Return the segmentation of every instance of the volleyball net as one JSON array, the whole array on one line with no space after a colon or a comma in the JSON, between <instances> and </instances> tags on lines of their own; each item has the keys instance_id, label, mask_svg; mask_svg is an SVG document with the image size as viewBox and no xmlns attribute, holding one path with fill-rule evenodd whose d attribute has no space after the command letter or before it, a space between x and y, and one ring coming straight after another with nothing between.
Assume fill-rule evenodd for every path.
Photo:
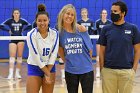
<instances>
[{"instance_id":1,"label":"volleyball net","mask_svg":"<svg viewBox=\"0 0 140 93\"><path fill-rule=\"evenodd\" d=\"M0 40L26 40L27 38L27 36L0 36Z\"/></svg>"},{"instance_id":2,"label":"volleyball net","mask_svg":"<svg viewBox=\"0 0 140 93\"><path fill-rule=\"evenodd\" d=\"M0 40L26 40L27 38L27 36L0 36ZM99 37L99 35L90 35L90 38L93 39L98 39Z\"/></svg>"},{"instance_id":3,"label":"volleyball net","mask_svg":"<svg viewBox=\"0 0 140 93\"><path fill-rule=\"evenodd\" d=\"M8 48L8 42L9 44L8 40L26 40L27 38L27 36L0 36L0 43L1 41L0 45L1 43L0 48L0 54L3 54L1 55L0 55L0 59L6 59L10 56L9 55L8 51L9 53ZM27 58L28 56L28 49L26 43L25 44L23 56L23 58ZM90 38L93 39L98 39L99 37L99 35L90 35ZM94 55L96 55L96 53L95 50L96 52L95 48L96 40L94 40L95 44L94 45Z\"/></svg>"}]
</instances>

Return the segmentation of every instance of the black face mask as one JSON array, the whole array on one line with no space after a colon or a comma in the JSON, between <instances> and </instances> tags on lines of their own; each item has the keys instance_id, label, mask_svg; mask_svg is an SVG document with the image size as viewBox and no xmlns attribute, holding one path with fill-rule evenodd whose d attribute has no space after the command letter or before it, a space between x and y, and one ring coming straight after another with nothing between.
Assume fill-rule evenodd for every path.
<instances>
[{"instance_id":1,"label":"black face mask","mask_svg":"<svg viewBox=\"0 0 140 93\"><path fill-rule=\"evenodd\" d=\"M116 22L120 19L120 15L118 14L111 13L111 18L112 22Z\"/></svg>"}]
</instances>

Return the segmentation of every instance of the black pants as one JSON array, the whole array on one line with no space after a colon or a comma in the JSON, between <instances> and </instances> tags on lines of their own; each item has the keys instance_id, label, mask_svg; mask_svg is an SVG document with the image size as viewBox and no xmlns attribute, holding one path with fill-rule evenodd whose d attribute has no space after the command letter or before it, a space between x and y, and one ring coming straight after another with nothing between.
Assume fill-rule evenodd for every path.
<instances>
[{"instance_id":1,"label":"black pants","mask_svg":"<svg viewBox=\"0 0 140 93\"><path fill-rule=\"evenodd\" d=\"M82 93L93 93L93 84L94 76L93 71L90 72L82 74L74 74L67 72L65 72L65 78L67 86L68 93L78 93L78 91L79 81L81 83L82 91Z\"/></svg>"}]
</instances>

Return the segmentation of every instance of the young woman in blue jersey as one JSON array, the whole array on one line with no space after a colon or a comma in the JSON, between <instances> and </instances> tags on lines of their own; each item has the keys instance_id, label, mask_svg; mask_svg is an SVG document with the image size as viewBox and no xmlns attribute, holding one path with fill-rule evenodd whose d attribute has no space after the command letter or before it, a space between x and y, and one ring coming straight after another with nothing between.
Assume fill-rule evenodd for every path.
<instances>
[{"instance_id":1,"label":"young woman in blue jersey","mask_svg":"<svg viewBox=\"0 0 140 93\"><path fill-rule=\"evenodd\" d=\"M68 93L78 93L78 91L79 81L81 84L82 90L83 92L81 93L93 93L93 73L92 58L91 60L92 54L92 44L87 31L86 32L86 28L83 26L78 25L77 24L76 19L76 11L74 6L70 4L68 4L63 7L59 13L58 18L58 28L60 36L60 41L59 54L65 63L65 78L67 86ZM78 31L77 27L78 26L79 30Z\"/></svg>"},{"instance_id":2,"label":"young woman in blue jersey","mask_svg":"<svg viewBox=\"0 0 140 93\"><path fill-rule=\"evenodd\" d=\"M86 8L82 8L81 11L81 15L82 19L77 22L79 24L85 26L87 30L89 35L94 35L95 33L94 28L93 30L94 24L94 22L90 19L88 17L88 10Z\"/></svg>"},{"instance_id":3,"label":"young woman in blue jersey","mask_svg":"<svg viewBox=\"0 0 140 93\"><path fill-rule=\"evenodd\" d=\"M14 65L16 57L16 53L17 55L17 60L16 69L15 78L21 78L20 72L22 60L23 51L24 47L24 40L11 40L9 44L9 50L10 54L9 52L10 57L9 62L9 72L8 79L13 79L14 71ZM22 36L22 31L26 30L28 27L28 29L31 28L31 25L24 19L20 17L20 10L18 9L14 9L12 13L12 18L11 18L7 20L1 24L1 29L9 32L11 36Z\"/></svg>"},{"instance_id":4,"label":"young woman in blue jersey","mask_svg":"<svg viewBox=\"0 0 140 93\"><path fill-rule=\"evenodd\" d=\"M97 35L100 35L101 31L102 28L106 25L111 23L112 22L108 19L107 18L107 10L103 9L101 12L100 16L101 18L96 21L95 24L95 28L97 31ZM96 78L99 78L100 76L100 72L99 59L99 55L100 45L97 39L96 46Z\"/></svg>"},{"instance_id":5,"label":"young woman in blue jersey","mask_svg":"<svg viewBox=\"0 0 140 93\"><path fill-rule=\"evenodd\" d=\"M54 84L55 80L55 68L54 64L57 56L59 44L59 37L58 32L48 27L49 21L50 21L48 13L44 11L43 11L36 13L36 21L37 27L32 29L27 35L27 43L29 50L29 54L27 62L28 64L28 70L27 83L26 87L27 89L27 93L39 93L41 87L42 89L42 93L53 93Z\"/></svg>"},{"instance_id":6,"label":"young woman in blue jersey","mask_svg":"<svg viewBox=\"0 0 140 93\"><path fill-rule=\"evenodd\" d=\"M112 4L111 11L111 19L113 23L110 24L104 27L103 27L99 40L100 47L100 51L99 55L100 61L99 59L100 64L102 79L102 83L103 93L132 93L134 79L135 77L135 72L136 72L139 60L140 50L140 32L139 32L137 27L133 24L126 22L125 19L124 19L127 13L127 7L125 3L121 1L117 1Z\"/></svg>"}]
</instances>

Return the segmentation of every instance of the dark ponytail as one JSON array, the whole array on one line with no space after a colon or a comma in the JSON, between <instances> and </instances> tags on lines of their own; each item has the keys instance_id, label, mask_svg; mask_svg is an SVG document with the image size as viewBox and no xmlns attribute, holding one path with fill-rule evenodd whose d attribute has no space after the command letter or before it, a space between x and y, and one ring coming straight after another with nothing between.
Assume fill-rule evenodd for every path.
<instances>
[{"instance_id":1,"label":"dark ponytail","mask_svg":"<svg viewBox=\"0 0 140 93\"><path fill-rule=\"evenodd\" d=\"M43 4L39 4L38 7L38 13L36 15L36 20L38 16L38 15L43 14L47 15L48 19L49 17L48 11L47 13L46 10L46 6Z\"/></svg>"},{"instance_id":2,"label":"dark ponytail","mask_svg":"<svg viewBox=\"0 0 140 93\"><path fill-rule=\"evenodd\" d=\"M38 7L38 12L43 12L44 11L45 13L46 9L46 6L43 4L39 4Z\"/></svg>"}]
</instances>

